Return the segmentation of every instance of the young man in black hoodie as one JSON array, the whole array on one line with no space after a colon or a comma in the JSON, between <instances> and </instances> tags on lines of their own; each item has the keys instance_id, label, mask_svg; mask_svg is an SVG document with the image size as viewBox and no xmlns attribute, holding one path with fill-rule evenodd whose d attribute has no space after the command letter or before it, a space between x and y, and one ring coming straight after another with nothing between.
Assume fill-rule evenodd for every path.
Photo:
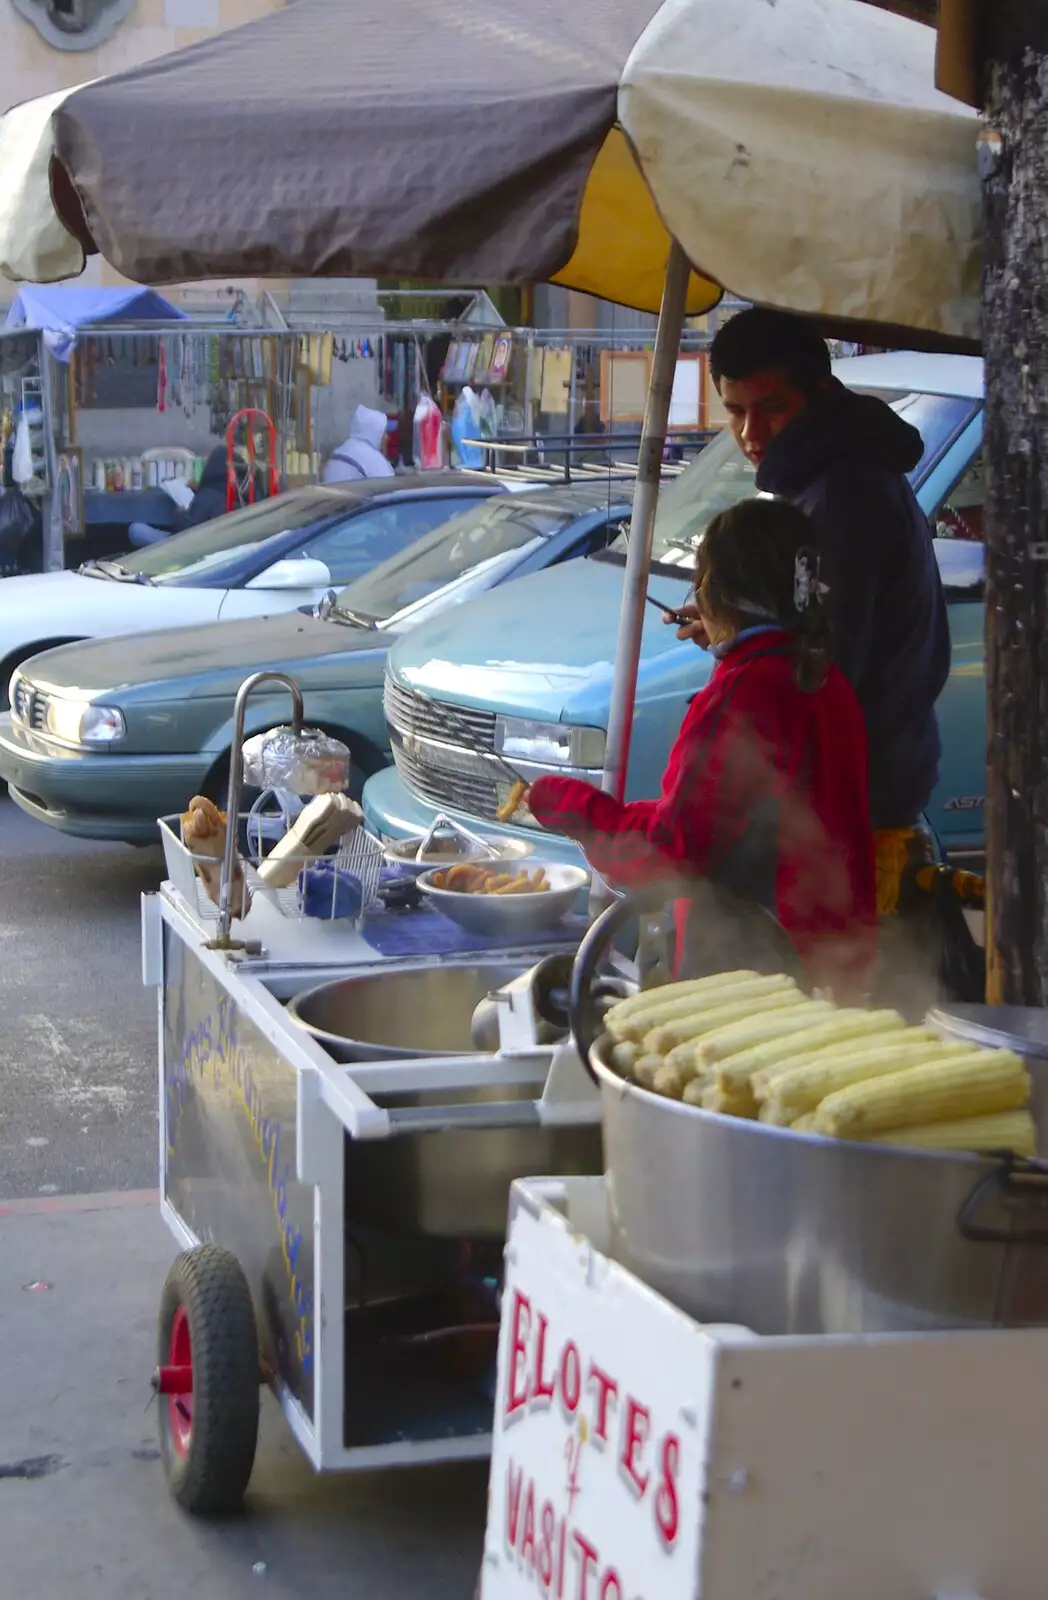
<instances>
[{"instance_id":1,"label":"young man in black hoodie","mask_svg":"<svg viewBox=\"0 0 1048 1600\"><path fill-rule=\"evenodd\" d=\"M737 314L718 332L710 352L711 372L740 450L756 467L756 488L794 503L811 517L819 535L820 578L829 586L835 660L853 685L863 711L869 742L871 821L876 831L911 829L927 804L937 781L941 746L934 707L951 668L948 621L930 529L905 476L919 463L924 448L920 434L877 397L852 393L832 376L827 346L807 321L788 314L756 309ZM694 625L680 629L678 637L695 637Z\"/></svg>"}]
</instances>

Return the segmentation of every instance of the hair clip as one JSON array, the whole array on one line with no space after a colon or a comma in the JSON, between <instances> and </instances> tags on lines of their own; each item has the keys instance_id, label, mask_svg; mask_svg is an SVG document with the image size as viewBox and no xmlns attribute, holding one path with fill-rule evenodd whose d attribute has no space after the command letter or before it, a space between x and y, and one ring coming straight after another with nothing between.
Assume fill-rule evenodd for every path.
<instances>
[{"instance_id":1,"label":"hair clip","mask_svg":"<svg viewBox=\"0 0 1048 1600\"><path fill-rule=\"evenodd\" d=\"M804 613L813 598L820 602L829 592L828 587L819 581L820 562L818 556L808 549L800 549L795 556L793 601L795 610Z\"/></svg>"}]
</instances>

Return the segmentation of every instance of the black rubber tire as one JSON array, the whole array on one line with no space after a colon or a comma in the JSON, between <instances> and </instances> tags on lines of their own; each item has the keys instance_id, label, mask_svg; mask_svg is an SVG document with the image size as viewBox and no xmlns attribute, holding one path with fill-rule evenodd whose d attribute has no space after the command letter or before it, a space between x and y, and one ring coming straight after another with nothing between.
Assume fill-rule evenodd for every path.
<instances>
[{"instance_id":1,"label":"black rubber tire","mask_svg":"<svg viewBox=\"0 0 1048 1600\"><path fill-rule=\"evenodd\" d=\"M161 1453L169 1489L176 1502L187 1512L203 1515L234 1511L240 1506L251 1475L257 1443L261 1373L257 1329L250 1289L237 1257L218 1245L205 1245L182 1253L173 1264L162 1291L158 1330L158 1365L165 1366L169 1360L171 1330L178 1308L183 1307L189 1326L193 1364L192 1429L186 1454L179 1453L172 1440L167 1397L158 1397Z\"/></svg>"}]
</instances>

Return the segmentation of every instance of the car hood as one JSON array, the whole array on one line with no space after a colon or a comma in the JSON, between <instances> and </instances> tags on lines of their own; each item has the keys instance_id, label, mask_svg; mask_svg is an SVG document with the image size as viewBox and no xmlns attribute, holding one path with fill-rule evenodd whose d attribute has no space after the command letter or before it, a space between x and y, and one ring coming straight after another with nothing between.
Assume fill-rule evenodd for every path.
<instances>
[{"instance_id":1,"label":"car hood","mask_svg":"<svg viewBox=\"0 0 1048 1600\"><path fill-rule=\"evenodd\" d=\"M238 621L164 630L151 634L93 641L63 647L35 656L23 671L35 683L49 688L70 690L97 698L128 693L149 700L157 690L166 696L178 692L214 695L233 693L248 674L265 669L299 672L306 666L336 666L341 678L351 667L380 681L385 652L393 641L389 634L356 629L296 611Z\"/></svg>"},{"instance_id":2,"label":"car hood","mask_svg":"<svg viewBox=\"0 0 1048 1600\"><path fill-rule=\"evenodd\" d=\"M503 587L417 629L397 643L388 659L391 674L406 686L455 701L540 719L606 726L618 632L625 569L617 562L590 559L573 561ZM692 668L698 664L697 688L708 674L700 665L707 660L690 644L681 644L653 607L645 607L642 659L646 685L656 691L659 674L675 675L683 652ZM691 588L687 578L652 575L648 592L672 606L683 604Z\"/></svg>"}]
</instances>

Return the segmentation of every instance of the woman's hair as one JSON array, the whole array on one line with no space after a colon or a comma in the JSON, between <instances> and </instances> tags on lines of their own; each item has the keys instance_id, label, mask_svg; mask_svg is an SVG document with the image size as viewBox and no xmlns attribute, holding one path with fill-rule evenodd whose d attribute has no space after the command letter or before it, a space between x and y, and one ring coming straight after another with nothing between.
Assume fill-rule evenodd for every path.
<instances>
[{"instance_id":1,"label":"woman's hair","mask_svg":"<svg viewBox=\"0 0 1048 1600\"><path fill-rule=\"evenodd\" d=\"M696 555L695 586L700 605L711 615L741 628L775 622L794 636L794 682L807 693L822 687L830 664L830 632L825 589L818 580L817 532L806 514L787 502L768 498L745 500L715 516L708 526Z\"/></svg>"}]
</instances>

